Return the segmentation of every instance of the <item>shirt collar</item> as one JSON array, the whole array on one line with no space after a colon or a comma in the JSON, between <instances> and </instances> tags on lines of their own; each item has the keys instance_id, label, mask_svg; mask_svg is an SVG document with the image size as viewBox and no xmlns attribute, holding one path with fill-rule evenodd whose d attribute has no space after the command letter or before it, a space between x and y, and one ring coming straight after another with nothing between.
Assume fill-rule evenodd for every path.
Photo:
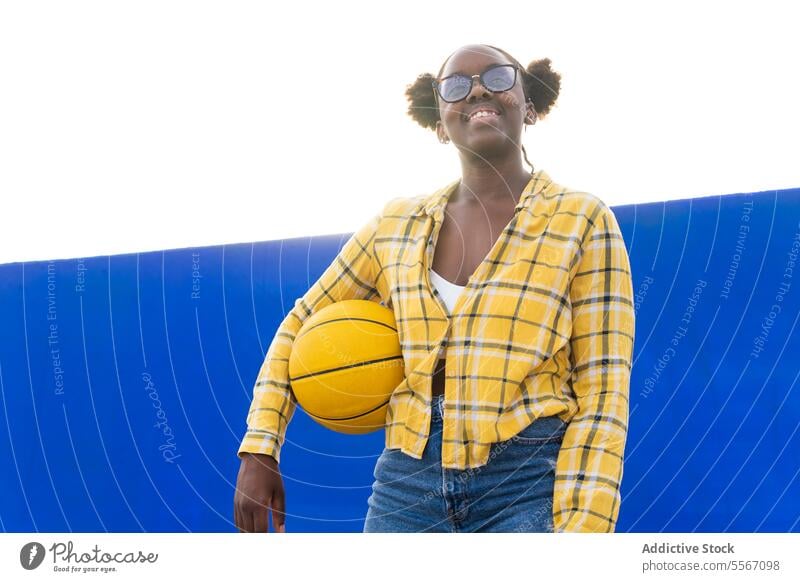
<instances>
[{"instance_id":1,"label":"shirt collar","mask_svg":"<svg viewBox=\"0 0 800 582\"><path fill-rule=\"evenodd\" d=\"M460 183L460 179L457 179L436 191L422 201L412 212L413 215L427 214L433 216L443 212L450 197ZM543 170L538 170L533 173L529 181L525 187L515 208L517 210L522 208L533 198L545 189L551 182L549 175Z\"/></svg>"}]
</instances>

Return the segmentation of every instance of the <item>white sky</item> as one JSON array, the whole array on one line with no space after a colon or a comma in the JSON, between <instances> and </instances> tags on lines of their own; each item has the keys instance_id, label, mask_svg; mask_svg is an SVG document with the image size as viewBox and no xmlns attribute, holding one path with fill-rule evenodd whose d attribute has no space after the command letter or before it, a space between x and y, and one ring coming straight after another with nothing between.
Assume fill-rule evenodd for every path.
<instances>
[{"instance_id":1,"label":"white sky","mask_svg":"<svg viewBox=\"0 0 800 582\"><path fill-rule=\"evenodd\" d=\"M459 177L460 168L455 147L442 145L407 116L404 89L420 72L436 73L443 59L461 44L486 43L503 47L523 63L548 56L562 76L561 95L552 113L527 130L525 142L532 163L563 185L594 193L613 205L800 186L800 111L798 20L787 2L615 2L532 2L408 1L392 3L326 3L130 1L28 1L0 3L0 193L5 209L0 215L0 263L188 247L354 231L392 197L428 193Z\"/></svg>"}]
</instances>

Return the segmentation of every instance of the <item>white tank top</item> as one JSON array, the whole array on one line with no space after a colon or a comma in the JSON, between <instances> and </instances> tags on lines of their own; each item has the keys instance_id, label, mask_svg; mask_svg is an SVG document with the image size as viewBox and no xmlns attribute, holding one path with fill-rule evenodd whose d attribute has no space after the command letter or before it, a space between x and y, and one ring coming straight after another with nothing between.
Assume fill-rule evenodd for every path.
<instances>
[{"instance_id":1,"label":"white tank top","mask_svg":"<svg viewBox=\"0 0 800 582\"><path fill-rule=\"evenodd\" d=\"M432 284L436 289L450 312L454 310L455 305L458 298L465 287L450 282L442 277L431 268L430 271Z\"/></svg>"},{"instance_id":2,"label":"white tank top","mask_svg":"<svg viewBox=\"0 0 800 582\"><path fill-rule=\"evenodd\" d=\"M451 314L454 309L457 300L465 286L456 285L443 278L431 268L430 273L431 283L437 291L440 296L447 307ZM441 347L438 358L444 359L444 347Z\"/></svg>"}]
</instances>

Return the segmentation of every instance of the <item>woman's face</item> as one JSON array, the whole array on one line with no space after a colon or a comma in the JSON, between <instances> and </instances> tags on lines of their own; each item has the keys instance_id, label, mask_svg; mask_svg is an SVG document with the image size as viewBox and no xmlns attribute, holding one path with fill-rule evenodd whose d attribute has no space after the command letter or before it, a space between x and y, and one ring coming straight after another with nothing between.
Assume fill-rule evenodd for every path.
<instances>
[{"instance_id":1,"label":"woman's face","mask_svg":"<svg viewBox=\"0 0 800 582\"><path fill-rule=\"evenodd\" d=\"M453 103L448 103L437 97L440 118L436 129L440 139L446 136L462 151L489 159L517 150L526 112L526 105L519 71L517 71L516 82L510 90L498 93L489 92L476 78L466 99ZM511 64L507 57L491 48L478 45L471 45L460 49L450 57L441 73L440 79L455 73L461 73L468 76L480 74L488 67L495 64ZM474 117L470 115L480 109L489 109L498 114Z\"/></svg>"}]
</instances>

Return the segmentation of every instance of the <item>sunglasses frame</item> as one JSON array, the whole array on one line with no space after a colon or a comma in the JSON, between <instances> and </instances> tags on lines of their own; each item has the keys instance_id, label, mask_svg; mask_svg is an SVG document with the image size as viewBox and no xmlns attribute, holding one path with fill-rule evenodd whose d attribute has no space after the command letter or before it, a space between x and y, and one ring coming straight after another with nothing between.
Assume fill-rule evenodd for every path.
<instances>
[{"instance_id":1,"label":"sunglasses frame","mask_svg":"<svg viewBox=\"0 0 800 582\"><path fill-rule=\"evenodd\" d=\"M501 93L510 90L515 86L517 81L518 65L511 63L497 63L489 66L481 73L470 76L459 73L455 73L440 79L434 79L432 82L432 88L436 97L447 103L456 103L467 98L474 87L476 77L483 87L487 90L493 93ZM484 77L489 71L501 67L509 67L513 68L514 76L512 83L508 89L496 91L488 88L484 81ZM449 101L442 96L440 92L440 86L444 81L454 77L468 78L471 84L464 97L453 101Z\"/></svg>"}]
</instances>

